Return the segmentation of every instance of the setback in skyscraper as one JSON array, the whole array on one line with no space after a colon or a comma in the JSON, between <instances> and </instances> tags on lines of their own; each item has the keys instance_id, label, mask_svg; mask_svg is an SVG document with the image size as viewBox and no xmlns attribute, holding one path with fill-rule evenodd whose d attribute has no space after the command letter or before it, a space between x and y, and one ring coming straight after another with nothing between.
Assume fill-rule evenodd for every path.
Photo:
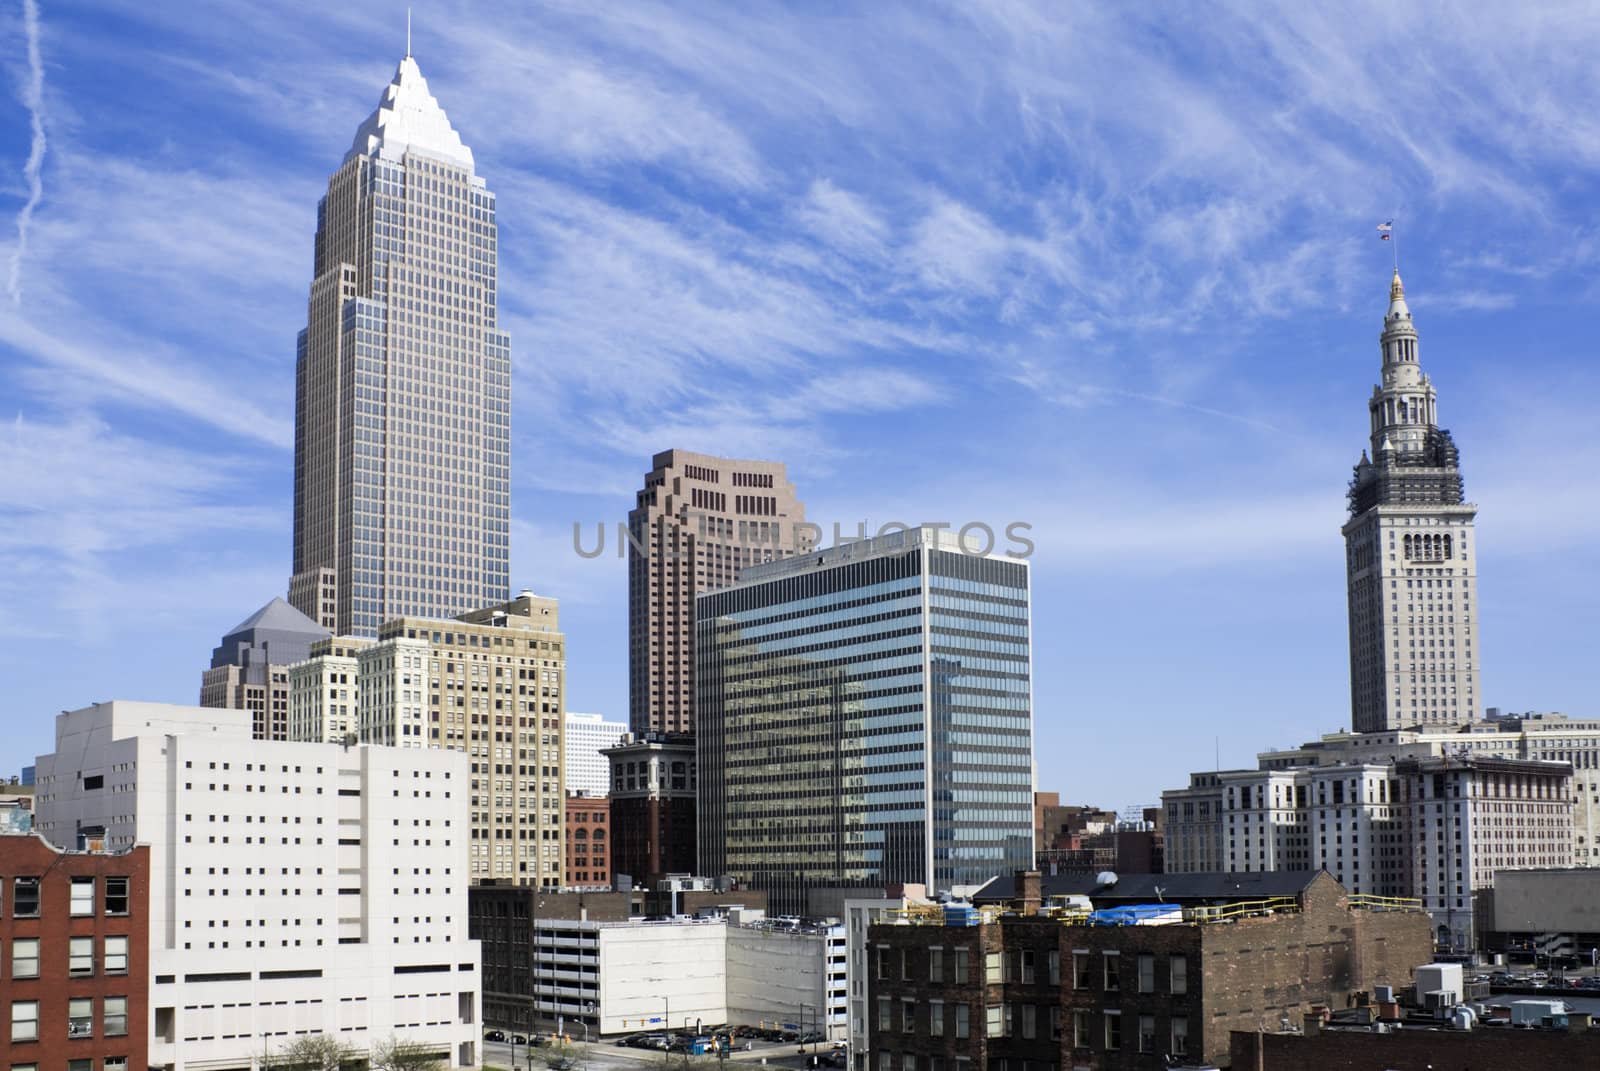
<instances>
[{"instance_id":1,"label":"setback in skyscraper","mask_svg":"<svg viewBox=\"0 0 1600 1071\"><path fill-rule=\"evenodd\" d=\"M443 619L509 599L509 435L511 378L509 337L497 327L497 237L495 196L475 172L473 157L429 90L415 61L407 54L319 202L308 321L297 342L293 571L289 602L337 635L373 636L382 622L402 615Z\"/></svg>"}]
</instances>

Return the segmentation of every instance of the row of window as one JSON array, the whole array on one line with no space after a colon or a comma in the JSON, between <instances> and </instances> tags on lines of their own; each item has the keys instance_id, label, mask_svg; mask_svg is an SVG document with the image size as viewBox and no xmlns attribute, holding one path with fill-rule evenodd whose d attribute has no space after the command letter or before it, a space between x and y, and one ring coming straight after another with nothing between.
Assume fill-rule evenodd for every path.
<instances>
[{"instance_id":1,"label":"row of window","mask_svg":"<svg viewBox=\"0 0 1600 1071\"><path fill-rule=\"evenodd\" d=\"M988 984L1007 983L1037 984L1039 953L1031 948L1012 951L984 953L984 982ZM1072 989L1094 989L1097 974L1104 991L1119 991L1122 987L1122 955L1120 951L1102 951L1098 970L1088 950L1073 950L1071 985ZM960 946L949 950L934 945L928 949L928 980L937 983L966 984L971 981L969 974L969 949ZM877 950L876 977L881 980L889 977L893 953L898 950L900 980L914 980L908 948L894 949L880 946ZM1156 957L1151 954L1135 954L1135 986L1138 993L1155 993L1157 984ZM1187 955L1173 954L1167 957L1167 993L1187 994ZM1046 980L1053 986L1061 985L1061 952L1051 949L1043 953Z\"/></svg>"},{"instance_id":2,"label":"row of window","mask_svg":"<svg viewBox=\"0 0 1600 1071\"><path fill-rule=\"evenodd\" d=\"M38 918L41 911L41 878L36 876L19 876L12 879L10 907L14 918ZM69 914L74 917L92 917L96 914L99 880L92 876L70 878ZM130 878L122 876L104 878L104 912L109 915L124 916L129 913L130 895ZM0 913L4 912L4 884L0 881Z\"/></svg>"},{"instance_id":3,"label":"row of window","mask_svg":"<svg viewBox=\"0 0 1600 1071\"><path fill-rule=\"evenodd\" d=\"M1041 1039L1042 1019L1048 1022L1048 1040L1062 1041L1062 1009L1059 1005L1005 1004L985 1006L986 1038L1016 1037L1025 1040ZM1077 1050L1121 1051L1125 1045L1122 1011L1111 1009L1101 1011L1101 1029L1094 1030L1093 1013L1087 1009L1072 1009L1072 1047ZM1170 1015L1163 1037L1157 1030L1157 1016L1150 1014L1137 1015L1136 1049L1140 1053L1164 1052L1168 1057L1188 1055L1188 1016ZM943 1001L931 1001L928 1036L935 1037L953 1036L957 1039L971 1038L971 1006L962 1002L953 1005L947 1010ZM900 1071L917 1071L918 1055L909 1053L898 1054L879 1048L879 1071L894 1071L897 1062ZM879 998L879 1031L892 1031L890 998ZM903 1033L914 1033L914 1002L904 1000L901 1020ZM938 1057L923 1057L930 1071L937 1066Z\"/></svg>"},{"instance_id":4,"label":"row of window","mask_svg":"<svg viewBox=\"0 0 1600 1071\"><path fill-rule=\"evenodd\" d=\"M13 1043L35 1042L40 1039L39 1000L18 1000L11 1003L11 1025L10 1038ZM66 1037L70 1039L87 1039L95 1036L95 998L91 997L69 997ZM108 996L100 999L100 1037L126 1036L128 1032L128 998L124 996Z\"/></svg>"},{"instance_id":5,"label":"row of window","mask_svg":"<svg viewBox=\"0 0 1600 1071\"><path fill-rule=\"evenodd\" d=\"M12 942L9 977L13 980L38 978L40 974L41 938L15 938ZM68 938L68 976L75 978L90 977L96 974L95 938L90 936ZM128 971L129 937L124 935L102 937L100 971L107 975L126 975Z\"/></svg>"},{"instance_id":6,"label":"row of window","mask_svg":"<svg viewBox=\"0 0 1600 1071\"><path fill-rule=\"evenodd\" d=\"M105 1056L101 1063L101 1071L128 1071L127 1056ZM95 1060L91 1058L67 1060L66 1071L95 1071ZM38 1071L38 1064L13 1063L9 1065L12 1071Z\"/></svg>"}]
</instances>

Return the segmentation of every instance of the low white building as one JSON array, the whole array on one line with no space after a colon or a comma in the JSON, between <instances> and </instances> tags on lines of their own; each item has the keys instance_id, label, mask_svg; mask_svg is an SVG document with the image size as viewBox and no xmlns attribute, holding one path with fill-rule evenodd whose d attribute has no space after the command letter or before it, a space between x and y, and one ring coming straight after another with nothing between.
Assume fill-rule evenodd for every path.
<instances>
[{"instance_id":1,"label":"low white building","mask_svg":"<svg viewBox=\"0 0 1600 1071\"><path fill-rule=\"evenodd\" d=\"M147 844L151 849L150 932L150 1065L170 1071L245 1071L265 1049L320 1032L364 1052L392 1037L425 1045L454 1067L476 1066L480 1013L480 955L467 933L467 757L455 751L253 740L250 711L117 701L64 713L56 719L56 752L38 759L38 831L57 845L74 846L80 834L103 834L108 848Z\"/></svg>"},{"instance_id":2,"label":"low white building","mask_svg":"<svg viewBox=\"0 0 1600 1071\"><path fill-rule=\"evenodd\" d=\"M846 1021L845 930L837 923L802 925L796 920L766 920L763 911L728 903L695 915L616 918L608 898L624 894L597 893L592 910L612 917L593 919L582 905L576 918L533 917L543 902L518 890L478 887L473 892L476 928L486 956L487 1024L519 1032L552 1029L579 1039L644 1031L734 1025L767 1025L842 1040ZM581 905L579 893L561 895Z\"/></svg>"},{"instance_id":3,"label":"low white building","mask_svg":"<svg viewBox=\"0 0 1600 1071\"><path fill-rule=\"evenodd\" d=\"M523 995L533 998L526 1023L515 1013L502 1014L492 1025L526 1031L553 1026L557 1031L581 1038L593 1022L595 1033L603 1035L708 1025L727 1023L726 952L726 923L724 919L606 920L541 918L531 924L531 945L516 984L527 983Z\"/></svg>"},{"instance_id":4,"label":"low white building","mask_svg":"<svg viewBox=\"0 0 1600 1071\"><path fill-rule=\"evenodd\" d=\"M847 1030L846 934L843 924L806 925L791 920L764 919L727 927L727 982L728 1024L733 1025L773 1025L805 1034L815 1033L827 1040L844 1040Z\"/></svg>"}]
</instances>

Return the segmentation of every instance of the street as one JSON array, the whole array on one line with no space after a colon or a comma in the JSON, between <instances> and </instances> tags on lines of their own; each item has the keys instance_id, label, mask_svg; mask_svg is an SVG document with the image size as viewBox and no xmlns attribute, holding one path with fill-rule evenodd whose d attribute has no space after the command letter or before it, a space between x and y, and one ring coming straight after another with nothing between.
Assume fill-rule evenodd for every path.
<instances>
[{"instance_id":1,"label":"street","mask_svg":"<svg viewBox=\"0 0 1600 1071\"><path fill-rule=\"evenodd\" d=\"M570 1047L573 1056L586 1071L639 1071L652 1065L663 1069L684 1063L684 1055L615 1045L613 1039L594 1042L588 1045L576 1040ZM750 1050L746 1050L741 1047L730 1053L727 1059L733 1062L791 1068L803 1068L806 1058L798 1053L798 1044L754 1041ZM507 1070L526 1071L530 1066L530 1048L524 1044L515 1046L515 1066L512 1062L512 1047L509 1043L485 1041L481 1042L483 1066ZM543 1057L549 1048L532 1048L532 1071L547 1071ZM689 1057L693 1065L704 1066L709 1057ZM817 1051L826 1054L831 1050L825 1045Z\"/></svg>"}]
</instances>

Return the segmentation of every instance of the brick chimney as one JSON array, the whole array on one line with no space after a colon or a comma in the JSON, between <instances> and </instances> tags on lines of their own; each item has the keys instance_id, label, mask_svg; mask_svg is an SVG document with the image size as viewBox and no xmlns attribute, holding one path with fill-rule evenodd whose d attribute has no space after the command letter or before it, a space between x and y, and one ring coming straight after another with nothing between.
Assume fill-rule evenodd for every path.
<instances>
[{"instance_id":1,"label":"brick chimney","mask_svg":"<svg viewBox=\"0 0 1600 1071\"><path fill-rule=\"evenodd\" d=\"M1042 904L1042 880L1040 870L1017 870L1014 879L1014 896L1011 907L1025 915L1038 915Z\"/></svg>"}]
</instances>

